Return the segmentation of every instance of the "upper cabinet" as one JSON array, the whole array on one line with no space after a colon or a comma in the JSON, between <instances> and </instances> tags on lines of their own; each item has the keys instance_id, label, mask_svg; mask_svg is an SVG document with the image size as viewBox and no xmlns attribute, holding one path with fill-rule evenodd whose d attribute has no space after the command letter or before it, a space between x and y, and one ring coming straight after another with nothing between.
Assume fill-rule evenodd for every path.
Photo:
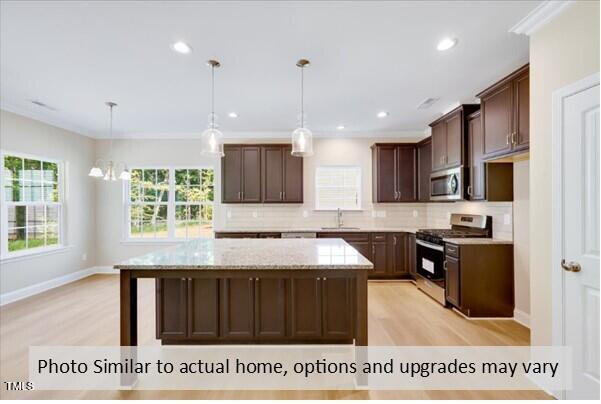
<instances>
[{"instance_id":1,"label":"upper cabinet","mask_svg":"<svg viewBox=\"0 0 601 404\"><path fill-rule=\"evenodd\" d=\"M394 202L413 202L417 200L417 149L415 144L389 144L383 143L372 145L372 198L373 202L381 203Z\"/></svg>"},{"instance_id":2,"label":"upper cabinet","mask_svg":"<svg viewBox=\"0 0 601 404\"><path fill-rule=\"evenodd\" d=\"M303 158L291 156L291 146L274 145L262 146L263 160L263 202L268 203L303 203Z\"/></svg>"},{"instance_id":3,"label":"upper cabinet","mask_svg":"<svg viewBox=\"0 0 601 404\"><path fill-rule=\"evenodd\" d=\"M479 105L465 104L467 105L461 105L430 124L432 131L432 141L431 145L432 149L432 172L461 166L465 163L465 140L466 122L467 116L479 109Z\"/></svg>"},{"instance_id":4,"label":"upper cabinet","mask_svg":"<svg viewBox=\"0 0 601 404\"><path fill-rule=\"evenodd\" d=\"M483 158L487 160L525 151L529 148L529 65L526 65L477 95L481 100L483 143Z\"/></svg>"},{"instance_id":5,"label":"upper cabinet","mask_svg":"<svg viewBox=\"0 0 601 404\"><path fill-rule=\"evenodd\" d=\"M432 138L429 137L417 144L418 172L418 201L423 202L430 202L430 175L432 171Z\"/></svg>"},{"instance_id":6,"label":"upper cabinet","mask_svg":"<svg viewBox=\"0 0 601 404\"><path fill-rule=\"evenodd\" d=\"M224 145L224 151L225 155L222 159L222 203L303 203L303 167L302 158L290 156L290 145Z\"/></svg>"},{"instance_id":7,"label":"upper cabinet","mask_svg":"<svg viewBox=\"0 0 601 404\"><path fill-rule=\"evenodd\" d=\"M468 177L467 198L472 201L513 201L513 164L505 162L486 163L483 159L483 136L481 115L481 111L477 111L468 117L467 131L468 133L468 165L469 173Z\"/></svg>"}]
</instances>

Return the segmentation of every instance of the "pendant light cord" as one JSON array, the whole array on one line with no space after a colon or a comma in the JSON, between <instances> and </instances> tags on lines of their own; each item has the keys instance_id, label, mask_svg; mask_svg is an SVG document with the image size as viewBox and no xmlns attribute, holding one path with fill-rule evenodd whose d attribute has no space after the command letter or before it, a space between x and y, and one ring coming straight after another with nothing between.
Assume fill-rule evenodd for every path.
<instances>
[{"instance_id":1,"label":"pendant light cord","mask_svg":"<svg viewBox=\"0 0 601 404\"><path fill-rule=\"evenodd\" d=\"M301 128L304 128L304 66L301 66Z\"/></svg>"},{"instance_id":2,"label":"pendant light cord","mask_svg":"<svg viewBox=\"0 0 601 404\"><path fill-rule=\"evenodd\" d=\"M211 66L211 76L212 81L211 94L211 129L215 129L214 120L215 115L214 112L214 71L215 67L213 63Z\"/></svg>"},{"instance_id":3,"label":"pendant light cord","mask_svg":"<svg viewBox=\"0 0 601 404\"><path fill-rule=\"evenodd\" d=\"M110 125L109 129L110 137L110 146L109 157L109 161L112 160L113 156L113 105L109 105L110 109Z\"/></svg>"}]
</instances>

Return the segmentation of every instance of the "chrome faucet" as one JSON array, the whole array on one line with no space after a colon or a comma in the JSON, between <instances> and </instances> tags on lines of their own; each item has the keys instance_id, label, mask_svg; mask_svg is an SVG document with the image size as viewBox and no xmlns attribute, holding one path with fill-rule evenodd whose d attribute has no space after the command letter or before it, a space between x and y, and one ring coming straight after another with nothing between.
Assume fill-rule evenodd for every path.
<instances>
[{"instance_id":1,"label":"chrome faucet","mask_svg":"<svg viewBox=\"0 0 601 404\"><path fill-rule=\"evenodd\" d=\"M343 227L343 225L342 210L339 208L337 208L337 227L339 228Z\"/></svg>"}]
</instances>

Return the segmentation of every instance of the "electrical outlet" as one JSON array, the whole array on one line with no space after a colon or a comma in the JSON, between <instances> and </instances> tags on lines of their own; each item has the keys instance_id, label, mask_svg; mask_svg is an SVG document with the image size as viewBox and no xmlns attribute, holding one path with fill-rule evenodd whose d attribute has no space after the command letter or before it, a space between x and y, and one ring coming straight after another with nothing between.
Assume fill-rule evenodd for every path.
<instances>
[{"instance_id":1,"label":"electrical outlet","mask_svg":"<svg viewBox=\"0 0 601 404\"><path fill-rule=\"evenodd\" d=\"M450 220L451 216L451 212L447 212L447 220Z\"/></svg>"},{"instance_id":2,"label":"electrical outlet","mask_svg":"<svg viewBox=\"0 0 601 404\"><path fill-rule=\"evenodd\" d=\"M306 218L307 218L309 214L308 215L308 211L304 210L303 213L303 217Z\"/></svg>"},{"instance_id":3,"label":"electrical outlet","mask_svg":"<svg viewBox=\"0 0 601 404\"><path fill-rule=\"evenodd\" d=\"M258 216L258 215L257 211L253 211L252 216L253 218L257 218Z\"/></svg>"},{"instance_id":4,"label":"electrical outlet","mask_svg":"<svg viewBox=\"0 0 601 404\"><path fill-rule=\"evenodd\" d=\"M418 216L419 215L417 210L413 210L412 214L414 218L417 218Z\"/></svg>"},{"instance_id":5,"label":"electrical outlet","mask_svg":"<svg viewBox=\"0 0 601 404\"><path fill-rule=\"evenodd\" d=\"M378 211L377 216L380 218L385 218L386 216L386 211L384 210L380 211Z\"/></svg>"},{"instance_id":6,"label":"electrical outlet","mask_svg":"<svg viewBox=\"0 0 601 404\"><path fill-rule=\"evenodd\" d=\"M504 225L511 225L511 215L509 214L504 214L503 219Z\"/></svg>"},{"instance_id":7,"label":"electrical outlet","mask_svg":"<svg viewBox=\"0 0 601 404\"><path fill-rule=\"evenodd\" d=\"M231 210L227 210L227 218L230 219L232 218L232 214Z\"/></svg>"},{"instance_id":8,"label":"electrical outlet","mask_svg":"<svg viewBox=\"0 0 601 404\"><path fill-rule=\"evenodd\" d=\"M82 256L82 261L87 261L87 253L83 253Z\"/></svg>"}]
</instances>

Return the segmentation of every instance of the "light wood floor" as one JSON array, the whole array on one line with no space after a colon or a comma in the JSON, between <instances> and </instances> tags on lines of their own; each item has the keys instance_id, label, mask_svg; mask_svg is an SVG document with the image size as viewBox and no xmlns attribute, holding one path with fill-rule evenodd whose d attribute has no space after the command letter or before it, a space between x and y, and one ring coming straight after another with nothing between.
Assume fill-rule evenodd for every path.
<instances>
[{"instance_id":1,"label":"light wood floor","mask_svg":"<svg viewBox=\"0 0 601 404\"><path fill-rule=\"evenodd\" d=\"M27 379L28 346L33 345L116 345L119 341L119 284L117 275L96 275L0 308L0 373L2 381L22 381ZM369 345L529 345L529 330L513 321L467 320L448 309L444 309L407 282L370 282L368 290L369 298ZM543 391L157 391L37 391L21 393L6 392L4 385L0 391L3 399L33 398L128 399L506 399L550 399ZM139 280L139 345L159 344L154 337L154 284L152 280Z\"/></svg>"}]
</instances>

